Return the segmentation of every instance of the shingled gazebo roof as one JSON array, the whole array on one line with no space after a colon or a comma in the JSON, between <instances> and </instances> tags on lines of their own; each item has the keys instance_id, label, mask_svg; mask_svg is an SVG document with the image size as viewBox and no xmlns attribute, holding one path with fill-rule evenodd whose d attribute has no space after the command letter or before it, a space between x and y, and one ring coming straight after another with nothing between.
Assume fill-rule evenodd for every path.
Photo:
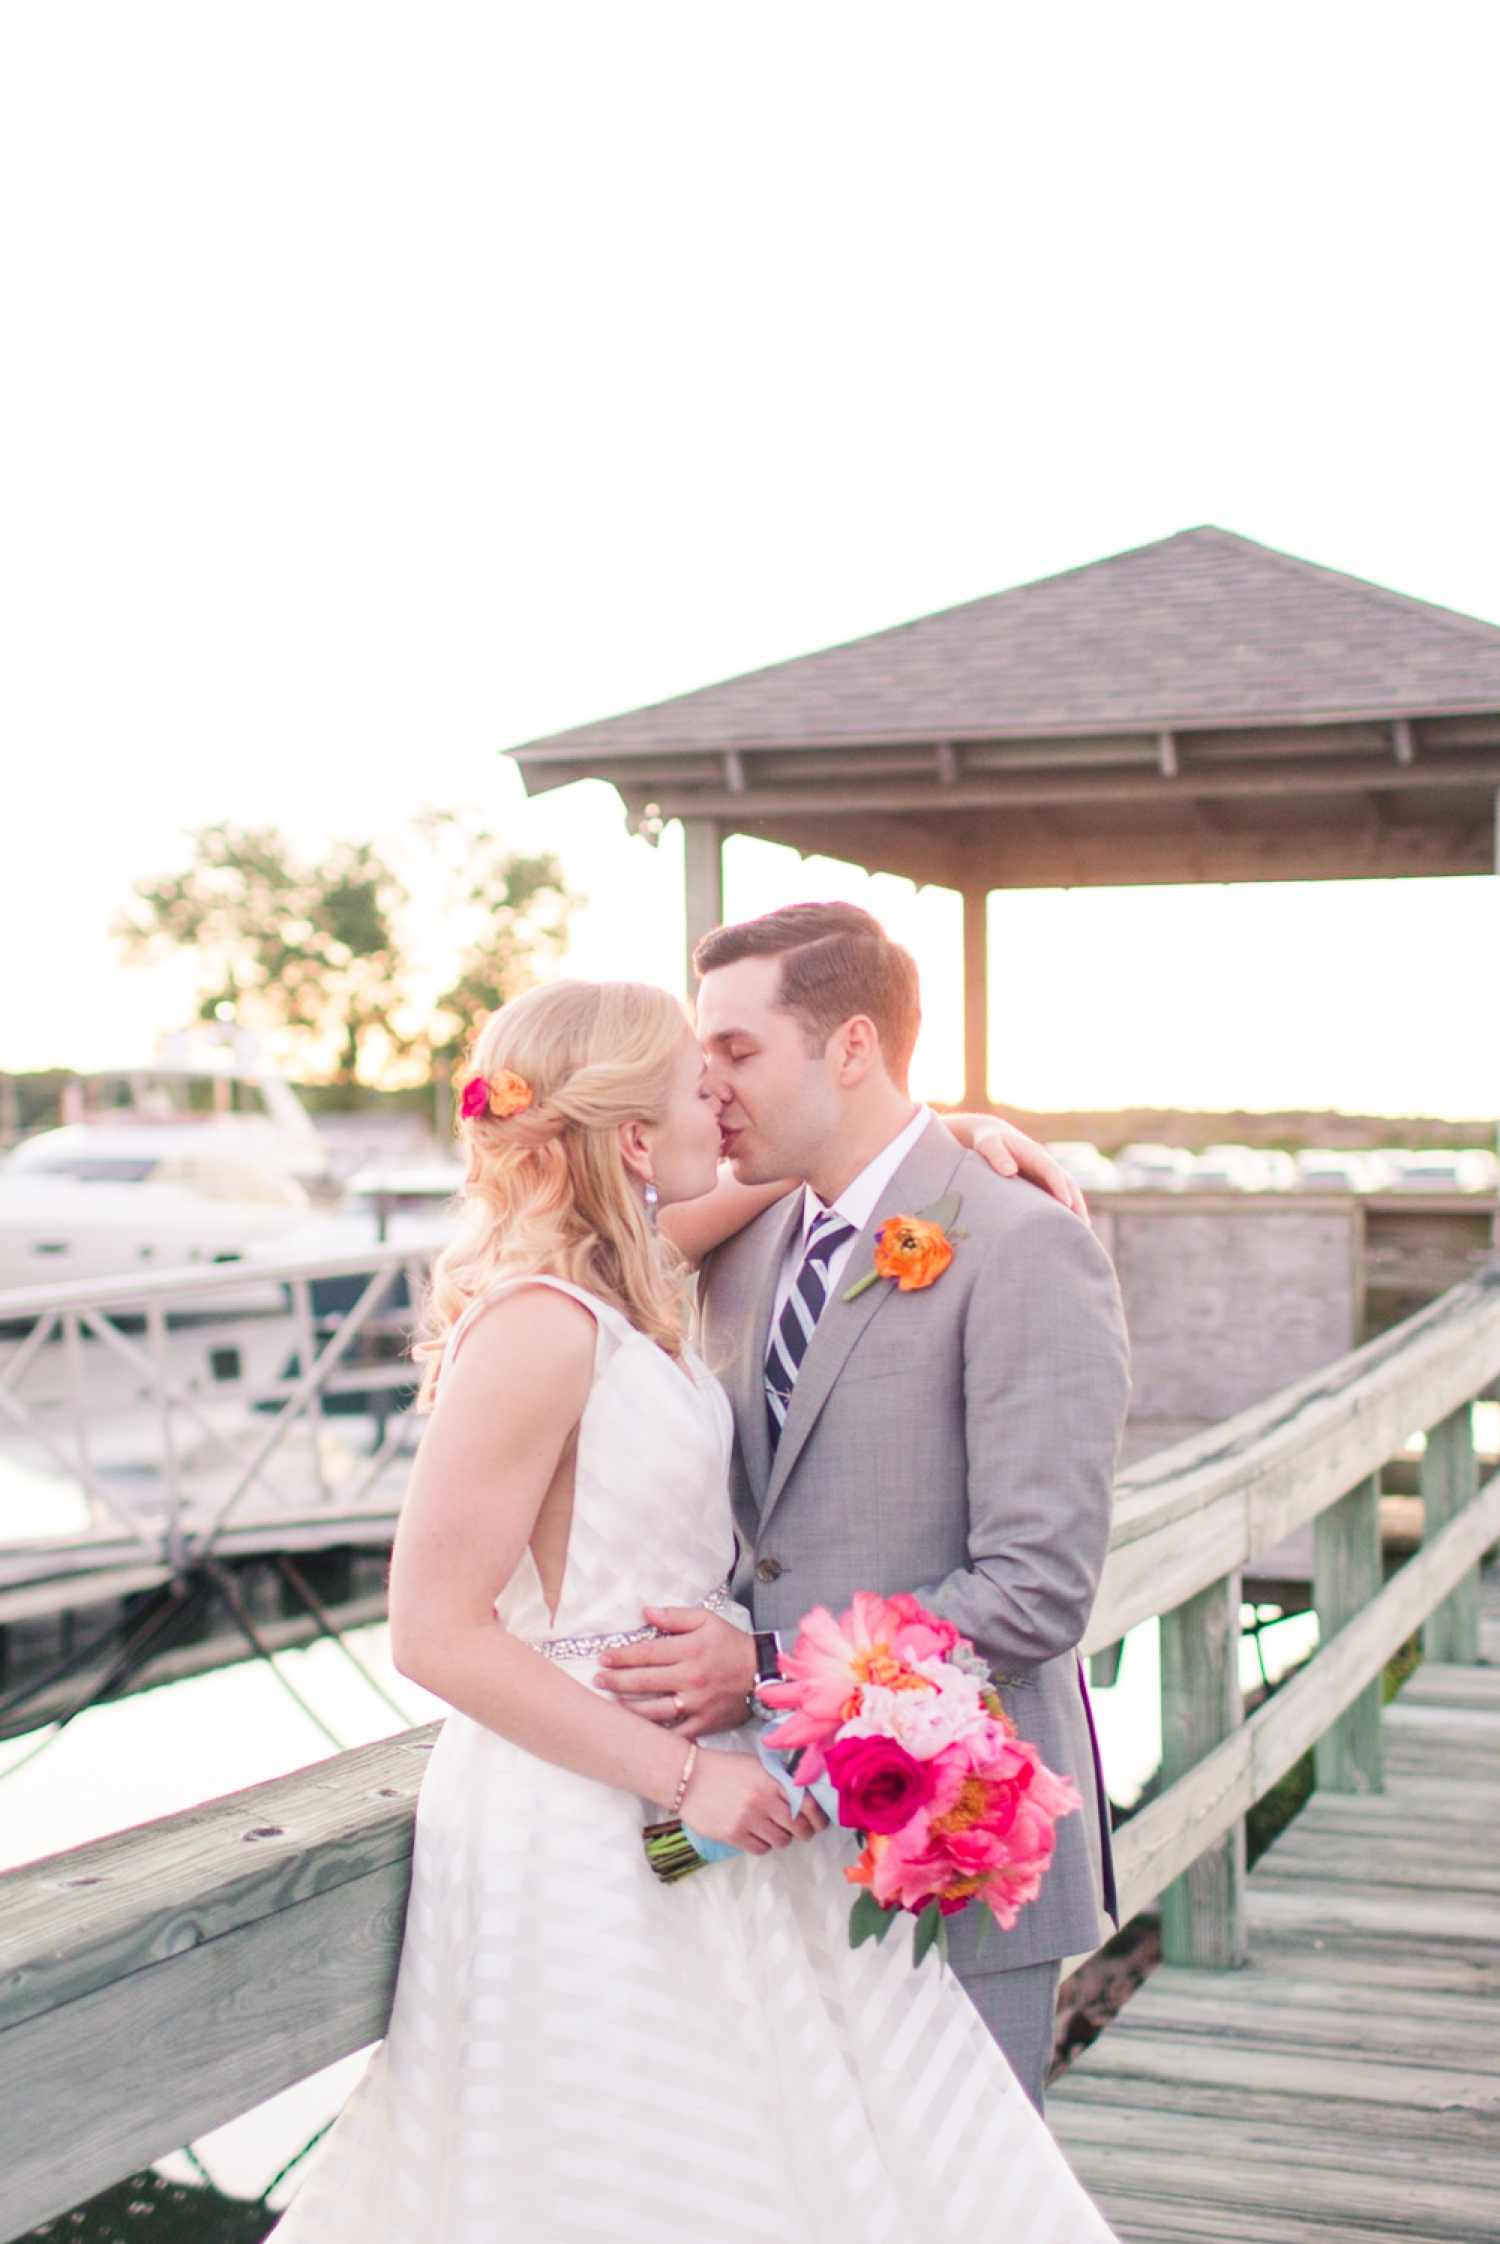
<instances>
[{"instance_id":1,"label":"shingled gazebo roof","mask_svg":"<svg viewBox=\"0 0 1500 2244\"><path fill-rule=\"evenodd\" d=\"M1493 871L1500 764L1500 629L1207 527L513 750L531 794L591 776L612 781L636 824L680 817L960 888Z\"/></svg>"}]
</instances>

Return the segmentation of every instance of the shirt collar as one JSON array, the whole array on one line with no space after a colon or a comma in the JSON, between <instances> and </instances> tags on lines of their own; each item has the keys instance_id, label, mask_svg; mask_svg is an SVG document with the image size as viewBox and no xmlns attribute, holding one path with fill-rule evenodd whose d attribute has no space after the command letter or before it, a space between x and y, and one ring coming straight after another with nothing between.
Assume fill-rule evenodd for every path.
<instances>
[{"instance_id":1,"label":"shirt collar","mask_svg":"<svg viewBox=\"0 0 1500 2244\"><path fill-rule=\"evenodd\" d=\"M912 1118L845 1188L831 1207L858 1232L864 1229L889 1183L931 1120L930 1110L920 1104ZM804 1249L813 1225L826 1207L810 1185L804 1185L802 1244Z\"/></svg>"}]
</instances>

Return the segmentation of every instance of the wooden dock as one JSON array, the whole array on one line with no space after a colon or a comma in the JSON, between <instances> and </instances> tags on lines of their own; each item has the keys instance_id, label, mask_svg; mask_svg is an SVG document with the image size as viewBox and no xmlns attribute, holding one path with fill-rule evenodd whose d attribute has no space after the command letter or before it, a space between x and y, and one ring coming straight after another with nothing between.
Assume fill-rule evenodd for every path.
<instances>
[{"instance_id":1,"label":"wooden dock","mask_svg":"<svg viewBox=\"0 0 1500 2244\"><path fill-rule=\"evenodd\" d=\"M1249 1963L1234 1972L1161 1967L1049 2095L1049 2118L1077 2170L1127 2244L1356 2244L1401 2238L1428 2244L1491 2244L1500 2233L1500 1582L1492 1566L1483 1589L1480 1666L1423 1666L1383 1717L1387 1789L1369 1796L1318 1792L1248 1879Z\"/></svg>"},{"instance_id":2,"label":"wooden dock","mask_svg":"<svg viewBox=\"0 0 1500 2244\"><path fill-rule=\"evenodd\" d=\"M1083 1652L1101 1654L1146 1618L1161 1619L1164 1788L1119 1832L1115 1863L1127 1916L1161 1900L1164 1966L1053 2094L1058 2132L1130 2244L1284 2244L1400 2237L1463 2244L1500 2235L1500 1868L1490 1841L1500 1813L1500 1613L1480 1618L1480 1564L1500 1541L1500 1471L1481 1481L1473 1402L1500 1382L1500 1262L1331 1366L1119 1476L1110 1552ZM424 1737L408 1735L0 1876L0 2096L8 2153L0 2165L0 2238L18 2238L377 2037L385 2026L398 1957ZM1323 1632L1316 1656L1246 1718L1238 1686L1238 1616L1244 1575L1311 1520L1314 1600ZM1422 1545L1388 1581L1381 1568L1379 1475L1422 1427ZM1320 1794L1249 1881L1242 1876L1244 1817L1312 1749ZM265 1454L345 1353L353 1322L340 1322L267 1422ZM1383 1724L1378 1706L1384 1666L1420 1628L1432 1658ZM181 1538L180 1569L229 1560L233 1517ZM83 1321L86 1307L71 1295L40 1313ZM197 1404L164 1381L162 1395L185 1418ZM171 1563L171 1550L139 1550L133 1563Z\"/></svg>"}]
</instances>

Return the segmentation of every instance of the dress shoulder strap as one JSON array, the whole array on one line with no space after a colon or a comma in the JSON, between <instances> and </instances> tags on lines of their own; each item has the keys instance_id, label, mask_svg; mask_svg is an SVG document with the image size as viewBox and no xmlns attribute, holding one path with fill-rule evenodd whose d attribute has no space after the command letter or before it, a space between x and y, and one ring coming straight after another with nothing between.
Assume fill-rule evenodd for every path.
<instances>
[{"instance_id":1,"label":"dress shoulder strap","mask_svg":"<svg viewBox=\"0 0 1500 2244\"><path fill-rule=\"evenodd\" d=\"M503 1282L471 1301L459 1316L447 1338L438 1374L438 1386L451 1364L468 1330L489 1307L515 1292L531 1286L545 1286L571 1296L593 1315L598 1326L601 1345L596 1349L595 1368L596 1378L619 1346L637 1335L637 1330L615 1306L571 1282L542 1272Z\"/></svg>"}]
</instances>

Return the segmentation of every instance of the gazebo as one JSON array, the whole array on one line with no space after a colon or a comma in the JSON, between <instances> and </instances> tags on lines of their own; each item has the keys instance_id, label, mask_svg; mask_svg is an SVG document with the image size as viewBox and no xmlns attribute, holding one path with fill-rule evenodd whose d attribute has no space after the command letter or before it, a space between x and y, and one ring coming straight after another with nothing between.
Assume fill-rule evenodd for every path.
<instances>
[{"instance_id":1,"label":"gazebo","mask_svg":"<svg viewBox=\"0 0 1500 2244\"><path fill-rule=\"evenodd\" d=\"M960 891L964 901L966 1103L987 1104L985 933L987 893L1002 888L1473 874L1500 870L1500 628L1293 557L1214 527L1206 527L512 750L530 795L591 777L614 784L634 830L653 835L673 817L684 823L688 945L722 919L721 843L737 832Z\"/></svg>"}]
</instances>

